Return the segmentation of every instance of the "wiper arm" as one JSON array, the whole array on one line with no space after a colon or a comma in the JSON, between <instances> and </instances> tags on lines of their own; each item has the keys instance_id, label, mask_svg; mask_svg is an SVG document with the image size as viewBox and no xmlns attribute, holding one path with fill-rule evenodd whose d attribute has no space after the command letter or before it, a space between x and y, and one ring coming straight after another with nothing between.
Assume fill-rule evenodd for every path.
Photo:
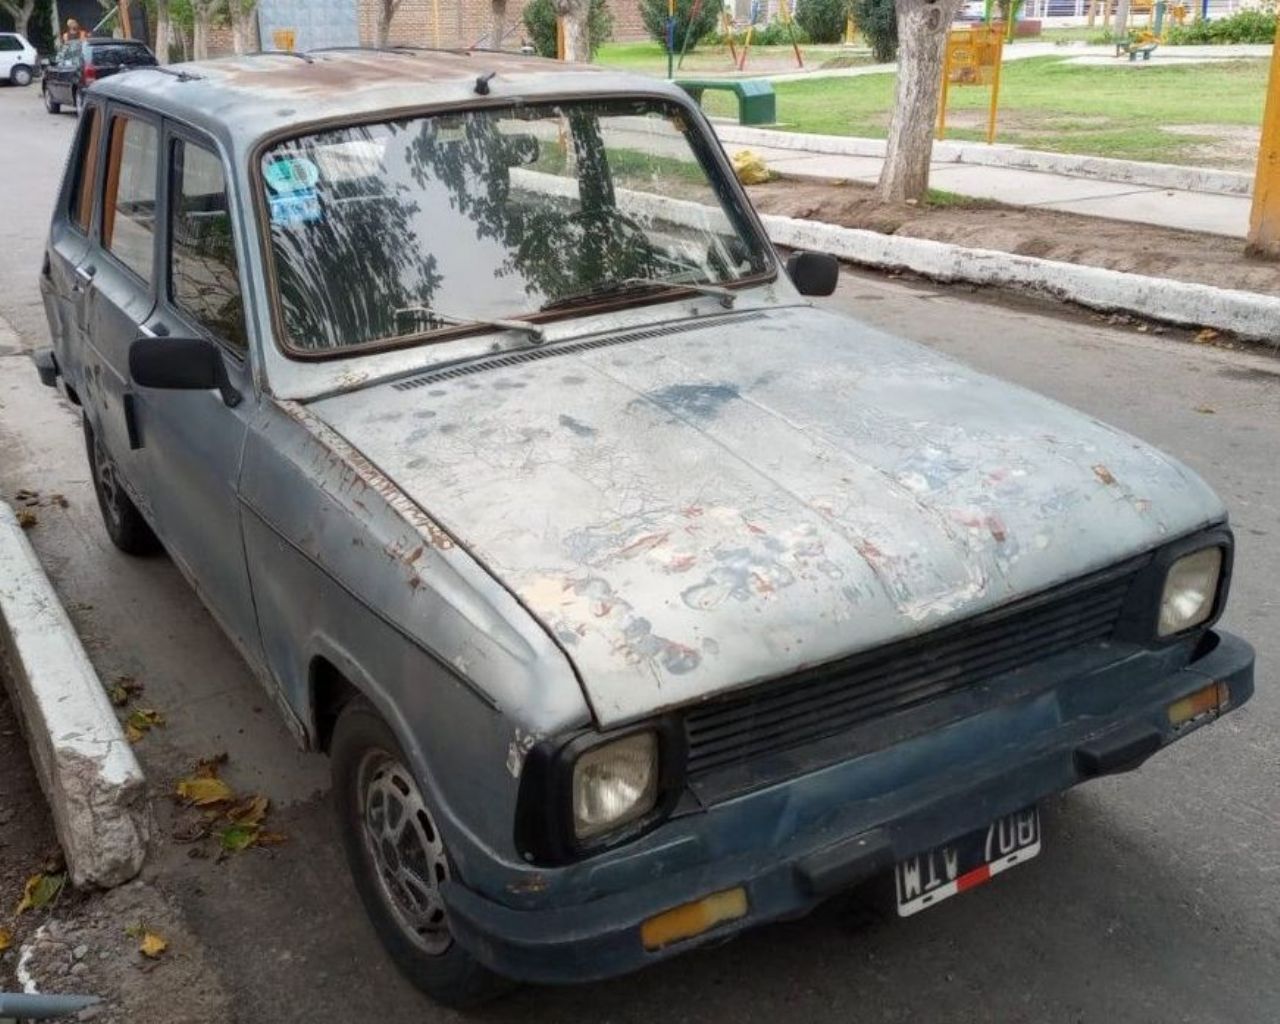
<instances>
[{"instance_id":1,"label":"wiper arm","mask_svg":"<svg viewBox=\"0 0 1280 1024\"><path fill-rule=\"evenodd\" d=\"M541 326L528 321L518 319L463 317L453 315L425 306L410 306L396 309L394 314L397 320L402 316L412 316L419 320L464 326L468 325L493 327L523 333L539 344L546 340L545 331Z\"/></svg>"},{"instance_id":2,"label":"wiper arm","mask_svg":"<svg viewBox=\"0 0 1280 1024\"><path fill-rule=\"evenodd\" d=\"M725 308L732 308L736 299L736 292L716 285L643 277L630 277L598 286L585 291L553 299L541 305L540 311L544 312L569 307L590 301L642 291L658 289L685 289L717 298Z\"/></svg>"}]
</instances>

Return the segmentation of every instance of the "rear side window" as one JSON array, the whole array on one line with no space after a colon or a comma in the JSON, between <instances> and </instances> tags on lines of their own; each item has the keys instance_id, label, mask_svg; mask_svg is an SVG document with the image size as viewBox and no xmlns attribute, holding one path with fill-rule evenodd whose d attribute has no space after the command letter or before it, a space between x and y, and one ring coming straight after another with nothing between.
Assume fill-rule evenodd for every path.
<instances>
[{"instance_id":1,"label":"rear side window","mask_svg":"<svg viewBox=\"0 0 1280 1024\"><path fill-rule=\"evenodd\" d=\"M92 210L94 187L101 133L100 112L96 106L88 106L82 116L82 127L74 160L70 216L71 222L83 233L88 234Z\"/></svg>"},{"instance_id":2,"label":"rear side window","mask_svg":"<svg viewBox=\"0 0 1280 1024\"><path fill-rule=\"evenodd\" d=\"M85 60L97 66L118 67L116 66L148 66L157 64L156 58L144 47L137 45L96 43L85 47Z\"/></svg>"},{"instance_id":3,"label":"rear side window","mask_svg":"<svg viewBox=\"0 0 1280 1024\"><path fill-rule=\"evenodd\" d=\"M173 303L214 335L240 350L247 346L232 223L222 162L215 153L198 145L178 139L172 150L170 289Z\"/></svg>"},{"instance_id":4,"label":"rear side window","mask_svg":"<svg viewBox=\"0 0 1280 1024\"><path fill-rule=\"evenodd\" d=\"M112 117L101 231L102 245L147 282L152 279L156 204L158 133L153 124L130 117Z\"/></svg>"},{"instance_id":5,"label":"rear side window","mask_svg":"<svg viewBox=\"0 0 1280 1024\"><path fill-rule=\"evenodd\" d=\"M19 51L24 48L21 42L15 36L4 36L0 35L0 51Z\"/></svg>"}]
</instances>

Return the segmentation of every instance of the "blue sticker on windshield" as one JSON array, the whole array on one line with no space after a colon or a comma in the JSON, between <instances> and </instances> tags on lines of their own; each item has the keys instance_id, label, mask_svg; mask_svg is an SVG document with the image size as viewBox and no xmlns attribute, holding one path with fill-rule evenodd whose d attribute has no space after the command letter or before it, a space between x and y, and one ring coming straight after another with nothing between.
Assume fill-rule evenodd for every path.
<instances>
[{"instance_id":1,"label":"blue sticker on windshield","mask_svg":"<svg viewBox=\"0 0 1280 1024\"><path fill-rule=\"evenodd\" d=\"M309 189L292 194L269 197L271 223L289 226L317 221L323 216L319 200L314 190Z\"/></svg>"},{"instance_id":2,"label":"blue sticker on windshield","mask_svg":"<svg viewBox=\"0 0 1280 1024\"><path fill-rule=\"evenodd\" d=\"M279 158L266 165L263 172L268 187L274 192L283 196L309 192L313 190L320 178L319 167L310 160L302 158Z\"/></svg>"}]
</instances>

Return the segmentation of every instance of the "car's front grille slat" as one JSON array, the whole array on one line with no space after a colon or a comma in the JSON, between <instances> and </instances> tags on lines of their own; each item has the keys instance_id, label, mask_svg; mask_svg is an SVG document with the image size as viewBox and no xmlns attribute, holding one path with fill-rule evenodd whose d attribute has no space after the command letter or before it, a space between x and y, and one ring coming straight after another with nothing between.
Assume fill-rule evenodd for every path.
<instances>
[{"instance_id":1,"label":"car's front grille slat","mask_svg":"<svg viewBox=\"0 0 1280 1024\"><path fill-rule=\"evenodd\" d=\"M926 634L907 643L855 655L839 663L807 671L687 710L684 721L689 751L687 770L692 780L726 769L742 767L795 747L837 736L882 716L926 704L1074 650L1104 643L1112 636L1136 569L1120 573L1107 573L1005 609L983 620Z\"/></svg>"}]
</instances>

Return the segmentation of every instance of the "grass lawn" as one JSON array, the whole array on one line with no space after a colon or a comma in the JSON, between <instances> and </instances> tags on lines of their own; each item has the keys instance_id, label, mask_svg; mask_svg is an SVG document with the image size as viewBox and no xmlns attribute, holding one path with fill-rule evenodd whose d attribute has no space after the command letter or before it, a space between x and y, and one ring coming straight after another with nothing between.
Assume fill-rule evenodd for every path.
<instances>
[{"instance_id":1,"label":"grass lawn","mask_svg":"<svg viewBox=\"0 0 1280 1024\"><path fill-rule=\"evenodd\" d=\"M667 65L666 49L656 41L603 44L597 52L594 62L604 66L665 77ZM686 55L678 76L688 76L708 72L730 74L735 71L727 47L704 42ZM801 45L806 67L840 67L871 63L866 50L845 48L839 45ZM744 75L749 76L754 72L776 73L797 70L793 50L788 46L759 47L752 45Z\"/></svg>"},{"instance_id":2,"label":"grass lawn","mask_svg":"<svg viewBox=\"0 0 1280 1024\"><path fill-rule=\"evenodd\" d=\"M1232 138L1241 149L1241 136L1261 124L1268 69L1267 60L1172 66L1150 65L1098 66L1069 64L1056 56L1007 63L1003 69L998 140L1038 149L1139 160L1213 165L1214 148ZM777 83L779 116L788 130L826 134L885 137L893 100L894 76L888 74ZM984 135L987 90L974 87L952 88L948 124L948 138L981 139Z\"/></svg>"}]
</instances>

